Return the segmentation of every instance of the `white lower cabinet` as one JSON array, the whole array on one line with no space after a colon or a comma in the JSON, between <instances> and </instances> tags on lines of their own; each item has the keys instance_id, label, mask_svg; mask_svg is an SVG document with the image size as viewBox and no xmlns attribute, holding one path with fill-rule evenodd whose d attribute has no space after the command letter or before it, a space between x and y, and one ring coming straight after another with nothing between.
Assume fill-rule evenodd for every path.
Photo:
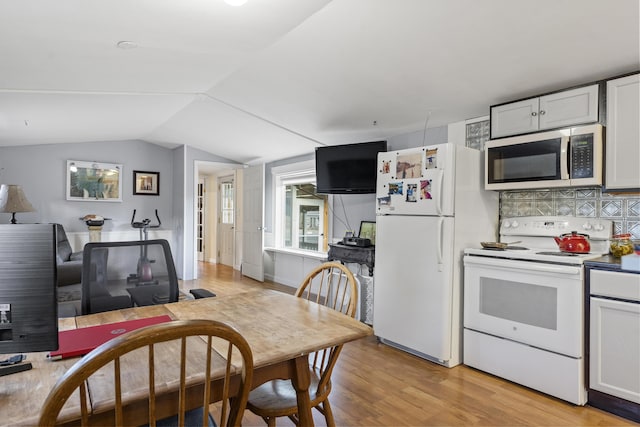
<instances>
[{"instance_id":1,"label":"white lower cabinet","mask_svg":"<svg viewBox=\"0 0 640 427\"><path fill-rule=\"evenodd\" d=\"M640 273L622 270L619 263L610 263L605 262L598 266L591 266L587 262L587 277L589 326L588 343L588 404L593 406L640 423Z\"/></svg>"},{"instance_id":2,"label":"white lower cabinet","mask_svg":"<svg viewBox=\"0 0 640 427\"><path fill-rule=\"evenodd\" d=\"M590 312L590 388L604 393L622 398L640 404L640 304L599 298L591 297Z\"/></svg>"}]
</instances>

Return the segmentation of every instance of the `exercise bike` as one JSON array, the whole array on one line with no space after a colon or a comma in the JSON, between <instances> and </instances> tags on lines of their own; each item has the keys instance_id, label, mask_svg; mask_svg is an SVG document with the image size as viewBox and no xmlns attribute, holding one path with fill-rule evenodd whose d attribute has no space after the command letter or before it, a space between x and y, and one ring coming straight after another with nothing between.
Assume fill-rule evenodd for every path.
<instances>
[{"instance_id":1,"label":"exercise bike","mask_svg":"<svg viewBox=\"0 0 640 427\"><path fill-rule=\"evenodd\" d=\"M151 265L156 260L149 260L147 251L149 246L143 244L140 247L140 255L137 264L137 272L128 276L127 281L128 284L135 284L136 286L147 285L153 285L158 284L158 280L154 280ZM151 224L151 220L148 218L144 219L140 222L135 222L136 211L134 208L130 226L139 230L140 236L140 241L148 241L148 228L158 228L162 225L156 208L155 215L157 220L157 224Z\"/></svg>"}]
</instances>

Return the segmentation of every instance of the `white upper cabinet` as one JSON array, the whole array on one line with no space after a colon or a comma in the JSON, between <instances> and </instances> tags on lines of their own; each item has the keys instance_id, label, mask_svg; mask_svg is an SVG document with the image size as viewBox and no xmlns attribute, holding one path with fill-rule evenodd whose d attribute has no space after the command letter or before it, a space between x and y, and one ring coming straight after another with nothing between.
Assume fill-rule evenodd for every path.
<instances>
[{"instance_id":1,"label":"white upper cabinet","mask_svg":"<svg viewBox=\"0 0 640 427\"><path fill-rule=\"evenodd\" d=\"M506 104L491 107L491 139L496 138L580 124L598 122L598 102L599 84L594 85L582 87Z\"/></svg>"},{"instance_id":2,"label":"white upper cabinet","mask_svg":"<svg viewBox=\"0 0 640 427\"><path fill-rule=\"evenodd\" d=\"M640 73L607 81L607 116L606 139L606 161L605 186L606 190L632 190L640 188L640 168L639 164L640 154Z\"/></svg>"},{"instance_id":3,"label":"white upper cabinet","mask_svg":"<svg viewBox=\"0 0 640 427\"><path fill-rule=\"evenodd\" d=\"M537 131L539 128L538 120L539 102L539 98L533 98L525 100L498 106L491 108L491 138L494 138Z\"/></svg>"}]
</instances>

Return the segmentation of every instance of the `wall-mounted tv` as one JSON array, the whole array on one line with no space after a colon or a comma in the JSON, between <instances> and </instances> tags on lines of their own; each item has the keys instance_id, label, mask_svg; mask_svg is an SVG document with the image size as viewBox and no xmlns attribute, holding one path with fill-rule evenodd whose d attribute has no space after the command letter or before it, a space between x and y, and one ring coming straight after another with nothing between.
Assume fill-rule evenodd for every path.
<instances>
[{"instance_id":1,"label":"wall-mounted tv","mask_svg":"<svg viewBox=\"0 0 640 427\"><path fill-rule=\"evenodd\" d=\"M323 194L363 194L376 192L377 158L377 153L387 151L387 141L373 141L361 143L318 147L315 152L316 168L316 193Z\"/></svg>"}]
</instances>

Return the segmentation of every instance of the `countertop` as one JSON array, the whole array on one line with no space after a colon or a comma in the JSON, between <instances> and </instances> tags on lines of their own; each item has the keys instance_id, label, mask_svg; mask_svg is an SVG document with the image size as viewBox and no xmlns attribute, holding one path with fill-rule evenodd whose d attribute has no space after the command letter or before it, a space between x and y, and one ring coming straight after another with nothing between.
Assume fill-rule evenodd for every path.
<instances>
[{"instance_id":1,"label":"countertop","mask_svg":"<svg viewBox=\"0 0 640 427\"><path fill-rule=\"evenodd\" d=\"M617 258L610 254L597 258L584 261L585 266L589 268L599 268L613 270L635 274L640 274L640 272L632 270L623 270L621 267L621 259Z\"/></svg>"},{"instance_id":2,"label":"countertop","mask_svg":"<svg viewBox=\"0 0 640 427\"><path fill-rule=\"evenodd\" d=\"M586 266L593 267L607 267L617 269L621 269L621 259L617 258L610 254L593 259L585 260L584 262Z\"/></svg>"}]
</instances>

